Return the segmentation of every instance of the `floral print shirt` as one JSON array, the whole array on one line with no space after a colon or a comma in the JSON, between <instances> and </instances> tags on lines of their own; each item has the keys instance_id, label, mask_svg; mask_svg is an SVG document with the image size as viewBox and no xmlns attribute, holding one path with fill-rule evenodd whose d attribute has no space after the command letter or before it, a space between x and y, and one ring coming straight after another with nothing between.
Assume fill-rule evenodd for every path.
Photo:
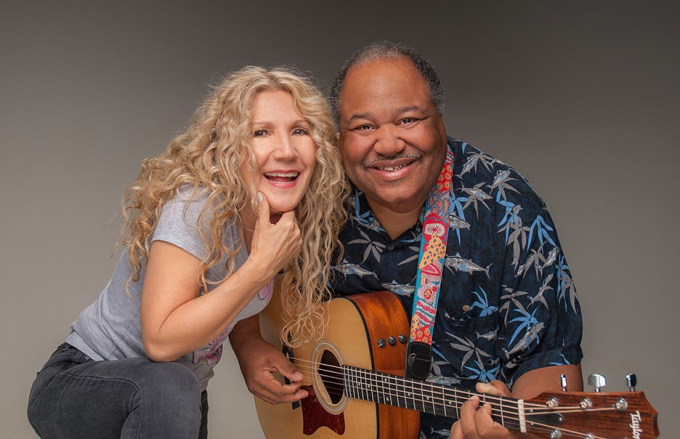
<instances>
[{"instance_id":1,"label":"floral print shirt","mask_svg":"<svg viewBox=\"0 0 680 439\"><path fill-rule=\"evenodd\" d=\"M449 234L432 344L432 364L428 380L470 390L477 381L501 380L511 388L519 376L533 369L555 365L578 364L582 358L581 348L582 318L574 284L552 220L543 201L515 169L464 142L449 138L448 144L454 155L454 175L450 193ZM343 260L335 268L331 286L337 296L388 289L399 297L409 317L412 311L423 219L393 241L374 217L363 194L356 189L349 200L350 219L339 236L344 246ZM421 414L421 438L447 438L454 419Z\"/></svg>"}]
</instances>

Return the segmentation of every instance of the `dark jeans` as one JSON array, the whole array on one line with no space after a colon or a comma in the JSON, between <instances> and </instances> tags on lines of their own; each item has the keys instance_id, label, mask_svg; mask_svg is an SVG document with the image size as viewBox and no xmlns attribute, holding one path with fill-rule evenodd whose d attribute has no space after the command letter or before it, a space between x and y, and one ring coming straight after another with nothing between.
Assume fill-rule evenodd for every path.
<instances>
[{"instance_id":1,"label":"dark jeans","mask_svg":"<svg viewBox=\"0 0 680 439\"><path fill-rule=\"evenodd\" d=\"M197 380L188 367L175 363L156 363L146 358L134 358L111 361L94 361L77 349L65 343L55 351L39 373L31 389L28 408L28 417L31 424L40 437L47 439L55 438L82 439L134 438L202 439L207 438L207 392L201 393Z\"/></svg>"}]
</instances>

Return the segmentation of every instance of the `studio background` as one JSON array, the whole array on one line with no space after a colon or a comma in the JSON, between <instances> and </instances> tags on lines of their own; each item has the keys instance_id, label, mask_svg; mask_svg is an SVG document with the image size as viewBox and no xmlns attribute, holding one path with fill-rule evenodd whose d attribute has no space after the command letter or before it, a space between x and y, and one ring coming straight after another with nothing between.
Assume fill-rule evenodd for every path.
<instances>
[{"instance_id":1,"label":"studio background","mask_svg":"<svg viewBox=\"0 0 680 439\"><path fill-rule=\"evenodd\" d=\"M637 372L639 387L658 411L662 438L673 439L680 430L678 415L678 287L674 279L680 266L677 192L680 54L679 7L672 1L426 1L254 2L61 2L5 1L0 6L0 293L0 339L3 350L0 378L0 437L35 438L25 416L27 396L34 375L65 336L80 311L95 300L111 275L116 257L109 258L121 223L117 214L122 190L138 175L140 159L157 154L187 124L195 108L221 76L246 64L292 64L313 73L326 93L337 68L355 50L371 41L387 39L412 45L434 64L448 92L444 117L449 135L465 140L517 168L545 200L556 223L579 294L584 316L584 377L595 372L607 375L610 391L625 391L624 374ZM228 345L210 387L210 438L262 438L251 398Z\"/></svg>"}]
</instances>

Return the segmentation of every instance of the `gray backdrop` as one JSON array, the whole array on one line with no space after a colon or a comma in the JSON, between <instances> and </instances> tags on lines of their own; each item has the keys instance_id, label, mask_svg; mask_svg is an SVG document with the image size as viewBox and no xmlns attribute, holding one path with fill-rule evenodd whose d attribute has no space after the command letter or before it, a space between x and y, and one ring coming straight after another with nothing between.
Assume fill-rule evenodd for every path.
<instances>
[{"instance_id":1,"label":"gray backdrop","mask_svg":"<svg viewBox=\"0 0 680 439\"><path fill-rule=\"evenodd\" d=\"M0 178L2 215L0 258L2 367L0 391L0 436L10 438L34 437L25 417L26 396L36 371L66 335L71 321L95 298L108 279L115 260L109 258L120 222L114 218L123 188L136 176L140 159L158 153L185 124L208 89L206 84L246 64L274 65L288 62L314 74L325 92L340 62L357 48L373 40L390 39L414 46L433 62L449 92L445 118L449 133L473 144L520 169L545 199L557 224L584 310L584 375L598 371L609 377L609 391L623 391L625 373L637 372L640 388L659 412L662 437L672 439L678 430L678 345L674 321L679 302L674 277L680 265L676 171L680 88L678 8L673 2L568 1L449 1L409 2L257 2L117 2L63 1L57 2L5 1L0 7ZM227 350L211 385L210 437L262 438L251 396L247 393L231 351Z\"/></svg>"}]
</instances>

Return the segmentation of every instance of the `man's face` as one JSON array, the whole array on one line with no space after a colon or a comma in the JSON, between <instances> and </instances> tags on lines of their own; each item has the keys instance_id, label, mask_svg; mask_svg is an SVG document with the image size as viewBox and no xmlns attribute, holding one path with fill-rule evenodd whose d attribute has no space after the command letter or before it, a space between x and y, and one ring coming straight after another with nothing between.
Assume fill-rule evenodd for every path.
<instances>
[{"instance_id":1,"label":"man's face","mask_svg":"<svg viewBox=\"0 0 680 439\"><path fill-rule=\"evenodd\" d=\"M441 117L431 101L426 83L408 57L382 59L356 64L348 70L340 96L339 119L340 149L345 169L350 179L365 194L374 213L389 211L395 213L413 213L421 209L442 168L446 153L446 135Z\"/></svg>"}]
</instances>

